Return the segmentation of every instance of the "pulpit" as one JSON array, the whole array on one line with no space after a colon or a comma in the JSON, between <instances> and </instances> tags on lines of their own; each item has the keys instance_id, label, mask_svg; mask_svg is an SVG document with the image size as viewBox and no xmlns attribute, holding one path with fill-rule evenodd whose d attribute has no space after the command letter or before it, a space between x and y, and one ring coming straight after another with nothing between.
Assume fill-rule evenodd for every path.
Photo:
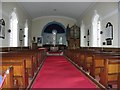
<instances>
[{"instance_id":1,"label":"pulpit","mask_svg":"<svg viewBox=\"0 0 120 90\"><path fill-rule=\"evenodd\" d=\"M80 48L80 27L76 26L78 25L74 25L71 27L67 27L67 31L68 33L67 38L68 44L68 48L73 49Z\"/></svg>"}]
</instances>

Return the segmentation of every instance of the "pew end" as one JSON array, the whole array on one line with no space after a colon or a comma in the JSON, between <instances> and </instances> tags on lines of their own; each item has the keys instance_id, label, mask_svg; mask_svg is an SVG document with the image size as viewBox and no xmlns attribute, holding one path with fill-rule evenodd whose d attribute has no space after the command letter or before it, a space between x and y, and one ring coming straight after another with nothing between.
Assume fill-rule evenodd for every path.
<instances>
[{"instance_id":1,"label":"pew end","mask_svg":"<svg viewBox=\"0 0 120 90\"><path fill-rule=\"evenodd\" d=\"M11 66L7 67L7 69L6 70L2 70L2 66L0 66L3 73L2 74L3 79L2 77L2 82L0 88L1 89L10 88L14 88L13 77L13 67Z\"/></svg>"},{"instance_id":2,"label":"pew end","mask_svg":"<svg viewBox=\"0 0 120 90\"><path fill-rule=\"evenodd\" d=\"M26 66L25 61L24 59L23 61L15 62L6 62L2 61L2 70L5 70L8 66L12 66L13 68L13 77L14 87L17 88L17 87L22 88L26 88L28 85L28 77L27 72L25 68L25 64Z\"/></svg>"}]
</instances>

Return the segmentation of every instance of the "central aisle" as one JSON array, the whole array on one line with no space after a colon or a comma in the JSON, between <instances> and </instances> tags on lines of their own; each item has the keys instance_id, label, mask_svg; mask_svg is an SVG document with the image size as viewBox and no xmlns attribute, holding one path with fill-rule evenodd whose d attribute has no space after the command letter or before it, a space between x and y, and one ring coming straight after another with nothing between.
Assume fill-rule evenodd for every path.
<instances>
[{"instance_id":1,"label":"central aisle","mask_svg":"<svg viewBox=\"0 0 120 90\"><path fill-rule=\"evenodd\" d=\"M48 56L45 61L44 64L38 74L34 82L33 83L32 88L96 88L97 86L91 81L73 65L65 58L62 56Z\"/></svg>"}]
</instances>

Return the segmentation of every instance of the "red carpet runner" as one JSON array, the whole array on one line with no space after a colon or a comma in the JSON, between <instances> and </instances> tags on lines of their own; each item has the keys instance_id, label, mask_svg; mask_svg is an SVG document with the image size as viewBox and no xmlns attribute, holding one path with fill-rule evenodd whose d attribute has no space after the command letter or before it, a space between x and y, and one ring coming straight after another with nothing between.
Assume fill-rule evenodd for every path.
<instances>
[{"instance_id":1,"label":"red carpet runner","mask_svg":"<svg viewBox=\"0 0 120 90\"><path fill-rule=\"evenodd\" d=\"M46 58L45 62L36 78L32 86L32 88L96 88L97 86L92 82L84 75L73 65L67 60L62 56L50 56Z\"/></svg>"}]
</instances>

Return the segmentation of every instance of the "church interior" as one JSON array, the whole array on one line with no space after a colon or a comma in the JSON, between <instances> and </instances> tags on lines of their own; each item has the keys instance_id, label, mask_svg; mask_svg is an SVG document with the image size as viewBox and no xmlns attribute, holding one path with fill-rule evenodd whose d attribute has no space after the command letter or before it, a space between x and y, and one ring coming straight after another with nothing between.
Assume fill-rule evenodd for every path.
<instances>
[{"instance_id":1,"label":"church interior","mask_svg":"<svg viewBox=\"0 0 120 90\"><path fill-rule=\"evenodd\" d=\"M12 0L12 2L5 0L0 1L0 90L9 89L22 89L28 90L36 88L41 89L72 89L77 90L90 89L94 89L112 90L110 89L120 90L120 23L120 1L114 2L63 2L43 2L31 0L21 1L16 1Z\"/></svg>"}]
</instances>

